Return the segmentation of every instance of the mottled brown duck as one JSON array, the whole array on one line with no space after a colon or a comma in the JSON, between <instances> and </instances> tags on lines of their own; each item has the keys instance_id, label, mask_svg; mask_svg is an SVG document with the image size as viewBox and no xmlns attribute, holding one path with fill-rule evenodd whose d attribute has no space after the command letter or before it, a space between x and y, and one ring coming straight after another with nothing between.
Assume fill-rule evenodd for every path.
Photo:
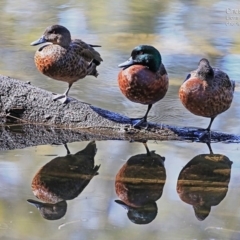
<instances>
[{"instance_id":1,"label":"mottled brown duck","mask_svg":"<svg viewBox=\"0 0 240 240\"><path fill-rule=\"evenodd\" d=\"M59 99L62 103L66 103L68 100L68 93L73 83L89 75L98 76L98 73L96 67L101 64L102 59L100 55L93 47L101 47L98 45L94 45L88 44L79 39L71 39L71 35L68 29L63 26L59 25L53 25L46 28L41 38L31 43L32 46L38 45L43 43L47 43L36 51L34 60L36 66L39 71L50 78L68 83L68 88L64 94L58 94L54 97L54 101L55 100Z\"/></svg>"},{"instance_id":2,"label":"mottled brown duck","mask_svg":"<svg viewBox=\"0 0 240 240\"><path fill-rule=\"evenodd\" d=\"M179 90L179 96L182 103L190 112L196 115L204 117L210 118L210 123L206 129L208 133L209 132L214 119L219 114L229 109L232 103L235 85L235 82L230 80L228 75L224 72L217 68L212 68L208 60L204 58L200 60L197 70L191 72L187 77L181 86Z\"/></svg>"}]
</instances>

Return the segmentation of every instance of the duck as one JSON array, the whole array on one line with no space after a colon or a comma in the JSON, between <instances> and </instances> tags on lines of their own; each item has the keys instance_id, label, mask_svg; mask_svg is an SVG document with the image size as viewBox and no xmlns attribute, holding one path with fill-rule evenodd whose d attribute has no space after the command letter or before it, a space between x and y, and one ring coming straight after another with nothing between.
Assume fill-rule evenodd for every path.
<instances>
[{"instance_id":1,"label":"duck","mask_svg":"<svg viewBox=\"0 0 240 240\"><path fill-rule=\"evenodd\" d=\"M143 154L138 154L130 157L117 173L115 179L115 190L117 195L126 205L137 208L142 206L150 202L154 202L158 200L162 195L166 179L166 171L164 166L165 158L154 151L150 151L148 147L146 142L142 142L147 152Z\"/></svg>"},{"instance_id":2,"label":"duck","mask_svg":"<svg viewBox=\"0 0 240 240\"><path fill-rule=\"evenodd\" d=\"M134 48L131 53L131 57L126 61L118 65L118 67L122 68L118 75L118 84L121 91L126 98L133 102L143 104L143 105L149 105L145 114L142 118L130 118L136 128L137 127L143 124L147 124L148 127L147 119L149 112L154 104L160 100L166 95L168 88L169 84L169 80L167 72L162 62L162 58L160 52L154 47L150 45L139 45Z\"/></svg>"},{"instance_id":3,"label":"duck","mask_svg":"<svg viewBox=\"0 0 240 240\"><path fill-rule=\"evenodd\" d=\"M47 43L42 46L36 51L34 59L36 67L40 72L49 77L56 80L61 81L68 83L68 87L66 91L62 94L57 94L52 100L58 100L63 103L67 103L69 101L68 96L69 91L72 86L74 82L86 77L87 75L98 76L97 68L103 60L98 52L93 48L102 46L88 44L83 41L79 39L71 39L71 35L69 30L65 27L60 25L54 25L47 27L42 36L37 40L32 42L30 46L35 46L40 44Z\"/></svg>"},{"instance_id":4,"label":"duck","mask_svg":"<svg viewBox=\"0 0 240 240\"><path fill-rule=\"evenodd\" d=\"M53 204L64 201L71 200L79 196L79 195L87 186L93 178L99 174L98 171L101 165L95 165L94 160L97 150L95 141L90 141L84 149L74 154L71 154L66 144L64 144L67 151L67 156L59 156L53 159L42 167L39 170L35 175L32 181L31 185L33 194L39 199L46 203Z\"/></svg>"},{"instance_id":5,"label":"duck","mask_svg":"<svg viewBox=\"0 0 240 240\"><path fill-rule=\"evenodd\" d=\"M203 58L199 61L197 69L189 73L184 81L180 87L179 92L179 97L182 103L186 108L188 110L195 115L210 118L210 122L208 126L205 130L210 134L211 127L214 120L218 115L224 112L230 108L233 98L235 86L235 82L231 80L228 75L224 72L217 68L212 68L207 58Z\"/></svg>"},{"instance_id":6,"label":"duck","mask_svg":"<svg viewBox=\"0 0 240 240\"><path fill-rule=\"evenodd\" d=\"M115 191L119 199L114 201L121 206L127 211L127 215L130 221L136 224L147 224L153 221L157 215L158 210L156 202L158 200L161 198L166 180L166 172L164 164L166 158L154 152L154 150L150 151L145 140L142 142L147 153L139 154L130 157L117 173L115 179Z\"/></svg>"},{"instance_id":7,"label":"duck","mask_svg":"<svg viewBox=\"0 0 240 240\"><path fill-rule=\"evenodd\" d=\"M196 217L200 221L205 220L209 215L213 206L218 206L222 200L226 197L231 177L231 173L232 161L226 156L222 154L217 154L213 153L210 143L208 141L207 145L209 149L210 153L204 154L199 154L191 159L183 168L180 172L178 178L177 185L176 189L180 199L184 202L192 206Z\"/></svg>"}]
</instances>

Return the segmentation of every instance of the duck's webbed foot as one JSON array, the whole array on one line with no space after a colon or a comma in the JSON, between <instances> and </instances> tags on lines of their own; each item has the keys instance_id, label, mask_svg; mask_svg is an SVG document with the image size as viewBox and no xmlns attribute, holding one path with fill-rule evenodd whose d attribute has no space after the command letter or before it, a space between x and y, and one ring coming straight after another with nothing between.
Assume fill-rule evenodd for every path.
<instances>
[{"instance_id":1,"label":"duck's webbed foot","mask_svg":"<svg viewBox=\"0 0 240 240\"><path fill-rule=\"evenodd\" d=\"M53 99L53 101L56 101L57 100L61 102L62 104L67 103L70 101L70 100L67 95L63 94L54 94Z\"/></svg>"},{"instance_id":2,"label":"duck's webbed foot","mask_svg":"<svg viewBox=\"0 0 240 240\"><path fill-rule=\"evenodd\" d=\"M204 131L201 135L200 133L199 140L201 141L205 140L205 137L208 137L207 141L210 141L211 143L211 131L210 129L213 122L215 118L216 117L211 117L211 118L210 122L208 126Z\"/></svg>"},{"instance_id":3,"label":"duck's webbed foot","mask_svg":"<svg viewBox=\"0 0 240 240\"><path fill-rule=\"evenodd\" d=\"M202 133L200 133L199 138L200 141L203 142L207 141L207 142L211 141L211 131L207 129L204 129Z\"/></svg>"},{"instance_id":4,"label":"duck's webbed foot","mask_svg":"<svg viewBox=\"0 0 240 240\"><path fill-rule=\"evenodd\" d=\"M148 125L149 126L147 121L145 117L141 118L131 118L132 123L134 128L141 128L148 129Z\"/></svg>"},{"instance_id":5,"label":"duck's webbed foot","mask_svg":"<svg viewBox=\"0 0 240 240\"><path fill-rule=\"evenodd\" d=\"M148 107L147 111L143 117L141 118L131 118L131 119L133 126L133 127L138 128L144 127L142 128L147 129L148 129L149 125L147 121L148 114L151 108L152 108L152 104L149 104Z\"/></svg>"}]
</instances>

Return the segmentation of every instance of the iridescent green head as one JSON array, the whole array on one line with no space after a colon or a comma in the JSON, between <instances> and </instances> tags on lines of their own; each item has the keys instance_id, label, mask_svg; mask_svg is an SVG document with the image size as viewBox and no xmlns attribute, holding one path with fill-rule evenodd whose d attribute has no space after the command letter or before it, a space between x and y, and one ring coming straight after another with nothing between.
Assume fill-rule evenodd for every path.
<instances>
[{"instance_id":1,"label":"iridescent green head","mask_svg":"<svg viewBox=\"0 0 240 240\"><path fill-rule=\"evenodd\" d=\"M150 71L156 72L159 68L161 66L162 60L161 56L158 50L152 46L148 45L139 45L132 50L131 56L127 61L122 63L117 66L121 67L125 67L126 68L133 65L143 65L148 67Z\"/></svg>"}]
</instances>

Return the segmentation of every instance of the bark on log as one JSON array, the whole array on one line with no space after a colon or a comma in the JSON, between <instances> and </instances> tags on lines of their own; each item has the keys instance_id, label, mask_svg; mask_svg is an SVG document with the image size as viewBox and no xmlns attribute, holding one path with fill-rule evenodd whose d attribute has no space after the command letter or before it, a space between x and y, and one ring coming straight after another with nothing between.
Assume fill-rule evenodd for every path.
<instances>
[{"instance_id":1,"label":"bark on log","mask_svg":"<svg viewBox=\"0 0 240 240\"><path fill-rule=\"evenodd\" d=\"M52 101L52 93L39 88L35 87L28 83L0 75L0 95L1 99L0 104L0 118L2 122L1 136L1 149L23 148L24 147L42 144L59 144L68 142L88 140L126 140L131 141L154 140L181 140L200 141L199 138L204 131L196 128L182 128L166 125L155 124L151 123L148 129L137 129L132 126L131 120L127 117L120 114L108 111L74 99L67 104L63 104L57 101ZM236 142L240 142L240 136L233 135L216 132L212 132L211 137L212 141ZM16 131L16 125L12 126L9 122L24 124L21 128L17 127L17 134ZM206 142L206 138L200 140ZM36 124L34 126L28 124ZM22 138L19 135L21 132Z\"/></svg>"}]
</instances>

